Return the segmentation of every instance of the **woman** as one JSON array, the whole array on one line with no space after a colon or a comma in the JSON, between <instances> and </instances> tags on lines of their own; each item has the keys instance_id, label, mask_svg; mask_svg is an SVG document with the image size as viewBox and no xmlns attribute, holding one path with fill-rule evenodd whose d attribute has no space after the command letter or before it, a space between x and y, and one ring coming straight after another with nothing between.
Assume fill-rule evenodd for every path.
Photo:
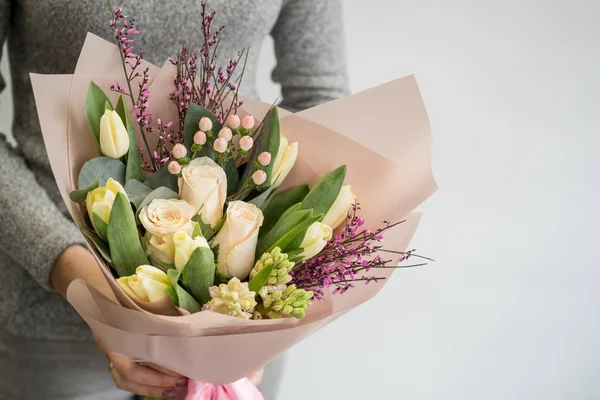
<instances>
[{"instance_id":1,"label":"woman","mask_svg":"<svg viewBox=\"0 0 600 400\"><path fill-rule=\"evenodd\" d=\"M18 146L15 150L2 138L0 142L0 269L0 315L3 319L0 331L0 399L132 399L131 393L170 398L179 387L186 385L186 379L161 370L130 362L114 354L103 354L95 347L91 331L63 298L71 280L82 277L101 291L107 292L107 285L91 255L80 245L82 238L68 217L52 176L39 127L29 77L30 72L49 74L70 74L74 68L87 31L112 39L107 23L110 15L106 0L0 0L0 45L7 39L13 85L15 112L13 131ZM251 48L242 89L243 94L256 98L255 77L258 53L264 38L270 34L274 37L277 62L272 78L282 84L282 108L300 110L347 93L340 0L210 0L209 8L216 11L215 26L226 25L219 48L220 59L226 61L242 48ZM164 0L121 0L118 5L124 7L128 15L135 17L142 34L136 44L136 50L144 50L146 59L159 65L176 51L184 41L199 44L200 1ZM266 373L262 389L267 399L272 399L280 367L274 367L275 371ZM5 84L0 78L0 90Z\"/></svg>"}]
</instances>

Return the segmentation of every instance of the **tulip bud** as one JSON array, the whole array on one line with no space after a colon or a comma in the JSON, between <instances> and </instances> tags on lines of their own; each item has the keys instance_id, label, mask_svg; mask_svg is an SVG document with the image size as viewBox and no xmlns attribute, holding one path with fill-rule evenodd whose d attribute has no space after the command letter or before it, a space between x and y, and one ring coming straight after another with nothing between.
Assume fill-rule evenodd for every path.
<instances>
[{"instance_id":1,"label":"tulip bud","mask_svg":"<svg viewBox=\"0 0 600 400\"><path fill-rule=\"evenodd\" d=\"M210 118L206 117L202 117L199 122L199 127L200 131L206 132L211 130L213 126L212 120Z\"/></svg>"},{"instance_id":2,"label":"tulip bud","mask_svg":"<svg viewBox=\"0 0 600 400\"><path fill-rule=\"evenodd\" d=\"M136 274L131 276L118 278L117 283L132 299L143 302L152 302L160 300L167 295L165 292L173 289L166 273L155 267L148 265L142 265L136 269Z\"/></svg>"},{"instance_id":3,"label":"tulip bud","mask_svg":"<svg viewBox=\"0 0 600 400\"><path fill-rule=\"evenodd\" d=\"M231 129L224 127L219 132L218 137L223 139L228 142L231 141L231 140L233 136Z\"/></svg>"},{"instance_id":4,"label":"tulip bud","mask_svg":"<svg viewBox=\"0 0 600 400\"><path fill-rule=\"evenodd\" d=\"M262 152L258 157L258 161L260 165L264 166L268 166L270 164L271 160L271 154L268 152Z\"/></svg>"},{"instance_id":5,"label":"tulip bud","mask_svg":"<svg viewBox=\"0 0 600 400\"><path fill-rule=\"evenodd\" d=\"M111 210L117 193L126 194L124 189L119 182L109 178L105 186L106 187L100 187L88 192L86 199L86 208L91 221L94 228L99 235L105 239L106 233L105 229L109 222ZM105 226L97 226L97 222L100 223L100 221L104 222ZM96 218L100 218L98 222Z\"/></svg>"},{"instance_id":6,"label":"tulip bud","mask_svg":"<svg viewBox=\"0 0 600 400\"><path fill-rule=\"evenodd\" d=\"M332 237L332 228L321 222L314 222L307 230L302 243L300 247L304 250L299 256L304 260L314 257L325 247L327 243Z\"/></svg>"},{"instance_id":7,"label":"tulip bud","mask_svg":"<svg viewBox=\"0 0 600 400\"><path fill-rule=\"evenodd\" d=\"M106 110L100 121L100 146L102 153L106 156L117 159L128 153L130 143L129 139L129 135L123 122L116 111Z\"/></svg>"},{"instance_id":8,"label":"tulip bud","mask_svg":"<svg viewBox=\"0 0 600 400\"><path fill-rule=\"evenodd\" d=\"M168 165L168 170L170 174L174 175L178 175L181 171L181 165L176 161L171 161Z\"/></svg>"},{"instance_id":9,"label":"tulip bud","mask_svg":"<svg viewBox=\"0 0 600 400\"><path fill-rule=\"evenodd\" d=\"M240 120L239 116L235 114L232 114L228 116L225 122L225 125L232 129L238 129L240 125Z\"/></svg>"},{"instance_id":10,"label":"tulip bud","mask_svg":"<svg viewBox=\"0 0 600 400\"><path fill-rule=\"evenodd\" d=\"M355 203L356 197L353 192L350 185L344 185L341 189L336 199L324 218L322 222L328 225L333 229L335 229L347 219L348 213Z\"/></svg>"},{"instance_id":11,"label":"tulip bud","mask_svg":"<svg viewBox=\"0 0 600 400\"><path fill-rule=\"evenodd\" d=\"M241 138L239 144L241 149L245 151L249 151L253 146L253 141L252 137L248 136L245 136Z\"/></svg>"},{"instance_id":12,"label":"tulip bud","mask_svg":"<svg viewBox=\"0 0 600 400\"><path fill-rule=\"evenodd\" d=\"M186 157L187 155L187 150L185 146L182 144L178 143L176 144L175 144L172 150L173 157L176 159L180 159Z\"/></svg>"},{"instance_id":13,"label":"tulip bud","mask_svg":"<svg viewBox=\"0 0 600 400\"><path fill-rule=\"evenodd\" d=\"M213 145L216 152L217 151L219 153L224 153L227 149L227 142L226 140L222 138L217 138L219 139L216 139Z\"/></svg>"},{"instance_id":14,"label":"tulip bud","mask_svg":"<svg viewBox=\"0 0 600 400\"><path fill-rule=\"evenodd\" d=\"M255 121L254 117L251 115L246 115L246 116L242 118L241 124L244 129L251 129L254 127Z\"/></svg>"},{"instance_id":15,"label":"tulip bud","mask_svg":"<svg viewBox=\"0 0 600 400\"><path fill-rule=\"evenodd\" d=\"M177 270L183 271L185 267L196 248L203 247L208 249L210 248L207 241L204 237L200 236L193 239L186 231L179 231L173 235L173 239L175 252L174 253L174 265Z\"/></svg>"},{"instance_id":16,"label":"tulip bud","mask_svg":"<svg viewBox=\"0 0 600 400\"><path fill-rule=\"evenodd\" d=\"M197 131L194 136L193 139L194 143L198 145L203 145L206 143L207 139L206 133L202 131Z\"/></svg>"},{"instance_id":17,"label":"tulip bud","mask_svg":"<svg viewBox=\"0 0 600 400\"><path fill-rule=\"evenodd\" d=\"M259 186L266 182L267 176L266 172L261 170L258 170L254 172L252 176L252 179L255 185Z\"/></svg>"}]
</instances>

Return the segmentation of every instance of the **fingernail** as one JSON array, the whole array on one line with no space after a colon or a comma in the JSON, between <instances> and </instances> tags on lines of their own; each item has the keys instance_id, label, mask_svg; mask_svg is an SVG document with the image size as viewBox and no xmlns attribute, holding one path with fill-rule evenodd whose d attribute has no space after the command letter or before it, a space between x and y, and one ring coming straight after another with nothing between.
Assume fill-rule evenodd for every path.
<instances>
[{"instance_id":1,"label":"fingernail","mask_svg":"<svg viewBox=\"0 0 600 400\"><path fill-rule=\"evenodd\" d=\"M175 397L175 393L171 390L166 390L162 393L162 397L168 399L174 399Z\"/></svg>"},{"instance_id":2,"label":"fingernail","mask_svg":"<svg viewBox=\"0 0 600 400\"><path fill-rule=\"evenodd\" d=\"M181 387L189 385L188 384L188 378L183 377L185 378L181 378L177 381L176 385Z\"/></svg>"}]
</instances>

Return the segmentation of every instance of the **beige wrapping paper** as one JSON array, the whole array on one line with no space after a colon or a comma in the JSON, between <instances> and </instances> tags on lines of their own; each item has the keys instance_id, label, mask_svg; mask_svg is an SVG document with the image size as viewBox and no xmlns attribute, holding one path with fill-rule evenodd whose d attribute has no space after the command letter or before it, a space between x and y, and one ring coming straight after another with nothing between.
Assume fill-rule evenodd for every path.
<instances>
[{"instance_id":1,"label":"beige wrapping paper","mask_svg":"<svg viewBox=\"0 0 600 400\"><path fill-rule=\"evenodd\" d=\"M428 118L414 77L410 76L295 114L280 112L282 132L292 141L299 141L300 147L298 162L281 189L306 183L313 184L324 174L343 163L349 166L345 182L351 184L362 206L361 217L367 221L366 228L374 230L385 220L406 222L385 234L386 249L406 250L421 216L410 212L437 189L431 171L431 139ZM326 294L324 300L313 303L306 318L249 321L205 311L191 315L175 316L157 315L142 309L120 289L103 259L94 251L95 256L120 304L113 303L81 280L74 281L68 289L67 298L109 350L134 359L152 362L196 380L218 384L233 382L260 368L297 342L375 295L386 281L364 285L360 283L343 295ZM62 196L75 222L81 226L84 210L69 200L69 192L76 188L78 174L85 161L97 156L95 143L86 123L84 105L90 80L96 82L115 101L117 96L108 89L115 81L124 79L117 47L89 33L73 75L31 75L41 127L52 168ZM167 61L162 69L149 65L151 79L151 110L155 119L176 121L176 109L167 96L172 89L173 68ZM271 105L245 98L242 113L252 113L259 121ZM394 269L371 270L371 274L389 277Z\"/></svg>"}]
</instances>

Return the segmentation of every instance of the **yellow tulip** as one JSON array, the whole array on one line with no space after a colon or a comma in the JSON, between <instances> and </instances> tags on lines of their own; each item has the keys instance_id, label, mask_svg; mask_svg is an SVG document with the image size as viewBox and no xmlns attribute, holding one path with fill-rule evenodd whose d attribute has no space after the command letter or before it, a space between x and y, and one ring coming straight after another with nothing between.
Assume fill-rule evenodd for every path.
<instances>
[{"instance_id":1,"label":"yellow tulip","mask_svg":"<svg viewBox=\"0 0 600 400\"><path fill-rule=\"evenodd\" d=\"M148 265L142 265L136 269L136 274L131 276L118 278L117 281L119 285L126 293L130 297L135 300L145 302L152 302L160 300L167 295L166 291L171 290L172 286L168 278L166 273L155 267Z\"/></svg>"},{"instance_id":2,"label":"yellow tulip","mask_svg":"<svg viewBox=\"0 0 600 400\"><path fill-rule=\"evenodd\" d=\"M88 192L86 199L86 208L94 229L103 237L104 237L106 233L102 227L98 227L94 215L95 215L107 225L109 221L112 208L116 194L120 192L126 196L125 190L119 182L109 178L105 186L106 187L100 187Z\"/></svg>"},{"instance_id":3,"label":"yellow tulip","mask_svg":"<svg viewBox=\"0 0 600 400\"><path fill-rule=\"evenodd\" d=\"M324 218L322 222L328 225L334 230L346 220L348 213L355 203L356 197L352 190L350 185L344 185L341 189L336 199Z\"/></svg>"},{"instance_id":4,"label":"yellow tulip","mask_svg":"<svg viewBox=\"0 0 600 400\"><path fill-rule=\"evenodd\" d=\"M121 157L127 153L130 145L129 136L126 127L116 111L106 110L100 121L100 146L102 153L106 156L117 159Z\"/></svg>"}]
</instances>

